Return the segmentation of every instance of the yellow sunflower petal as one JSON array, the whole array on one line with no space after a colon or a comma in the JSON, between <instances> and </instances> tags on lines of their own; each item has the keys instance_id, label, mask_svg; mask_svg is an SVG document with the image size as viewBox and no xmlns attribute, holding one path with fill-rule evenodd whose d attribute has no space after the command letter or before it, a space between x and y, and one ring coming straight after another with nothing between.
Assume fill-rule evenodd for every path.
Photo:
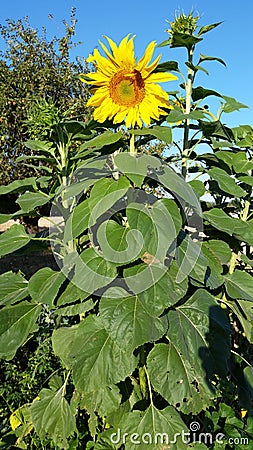
<instances>
[{"instance_id":1,"label":"yellow sunflower petal","mask_svg":"<svg viewBox=\"0 0 253 450\"><path fill-rule=\"evenodd\" d=\"M137 65L137 70L139 70L141 72L149 63L153 55L154 50L156 45L156 41L152 41L147 47L143 56L139 61Z\"/></svg>"},{"instance_id":2,"label":"yellow sunflower petal","mask_svg":"<svg viewBox=\"0 0 253 450\"><path fill-rule=\"evenodd\" d=\"M166 82L179 79L178 78L178 77L170 73L158 72L157 73L153 73L149 75L149 77L148 81L151 82L158 83L162 82Z\"/></svg>"}]
</instances>

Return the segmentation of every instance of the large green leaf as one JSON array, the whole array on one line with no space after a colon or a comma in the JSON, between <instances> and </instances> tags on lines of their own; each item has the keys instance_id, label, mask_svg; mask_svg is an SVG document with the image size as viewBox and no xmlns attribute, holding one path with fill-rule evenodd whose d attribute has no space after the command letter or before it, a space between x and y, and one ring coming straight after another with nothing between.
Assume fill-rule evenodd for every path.
<instances>
[{"instance_id":1,"label":"large green leaf","mask_svg":"<svg viewBox=\"0 0 253 450\"><path fill-rule=\"evenodd\" d=\"M71 282L70 282L57 300L57 306L64 306L69 304L74 303L79 300L84 300L87 296L87 295L84 291L80 289Z\"/></svg>"},{"instance_id":2,"label":"large green leaf","mask_svg":"<svg viewBox=\"0 0 253 450\"><path fill-rule=\"evenodd\" d=\"M248 108L248 106L237 101L234 98L222 95L225 101L225 104L223 104L223 111L226 113L231 113L231 112L239 110L243 108Z\"/></svg>"},{"instance_id":3,"label":"large green leaf","mask_svg":"<svg viewBox=\"0 0 253 450\"><path fill-rule=\"evenodd\" d=\"M227 374L227 361L229 354L229 333L231 332L229 323L223 310L218 304L213 296L203 289L199 289L186 302L174 310L169 311L168 315L169 323L168 337L182 354L183 358L188 359L192 366L196 368L196 372L205 375L216 373ZM217 339L219 339L219 346L217 346Z\"/></svg>"},{"instance_id":4,"label":"large green leaf","mask_svg":"<svg viewBox=\"0 0 253 450\"><path fill-rule=\"evenodd\" d=\"M0 256L2 256L13 252L21 248L30 242L31 238L31 236L27 234L23 225L18 224L14 224L6 231L0 235Z\"/></svg>"},{"instance_id":5,"label":"large green leaf","mask_svg":"<svg viewBox=\"0 0 253 450\"><path fill-rule=\"evenodd\" d=\"M73 379L76 387L86 394L96 391L104 386L111 386L126 378L134 370L136 363L134 356L128 351L121 349L110 337L104 327L100 318L90 314L87 318L81 321L79 325L74 327L56 330L53 334L53 347L56 354L62 358L65 363L72 367L73 371Z\"/></svg>"},{"instance_id":6,"label":"large green leaf","mask_svg":"<svg viewBox=\"0 0 253 450\"><path fill-rule=\"evenodd\" d=\"M41 439L47 437L53 440L54 444L59 448L68 449L69 447L67 439L73 434L76 429L75 417L68 402L67 401L64 396L65 392L65 386L63 386L56 392L49 389L42 389L39 394L39 400L32 403L31 408L32 421L37 432Z\"/></svg>"},{"instance_id":7,"label":"large green leaf","mask_svg":"<svg viewBox=\"0 0 253 450\"><path fill-rule=\"evenodd\" d=\"M202 86L198 86L192 90L192 98L194 102L212 95L214 96L223 97L219 93L213 90L203 88Z\"/></svg>"},{"instance_id":8,"label":"large green leaf","mask_svg":"<svg viewBox=\"0 0 253 450\"><path fill-rule=\"evenodd\" d=\"M233 141L234 137L231 129L226 126L219 121L220 120L211 122L205 121L200 120L199 124L204 136L208 138L212 136L224 139L229 141Z\"/></svg>"},{"instance_id":9,"label":"large green leaf","mask_svg":"<svg viewBox=\"0 0 253 450\"><path fill-rule=\"evenodd\" d=\"M226 374L228 369L227 365L229 354L229 324L223 310L206 290L199 289L189 300L174 310L169 311L168 316L169 323L168 336L169 343L156 345L148 357L148 369L150 373L151 382L156 390L166 399L187 413L191 412L197 413L208 405L210 400L216 394L210 382L214 374Z\"/></svg>"},{"instance_id":10,"label":"large green leaf","mask_svg":"<svg viewBox=\"0 0 253 450\"><path fill-rule=\"evenodd\" d=\"M141 237L140 233L136 232L136 230L132 230L128 227L124 227L112 220L107 221L102 223L98 230L97 235L98 242L100 247L103 254L108 260L118 264L118 265L127 264L139 257L143 248L142 246Z\"/></svg>"},{"instance_id":11,"label":"large green leaf","mask_svg":"<svg viewBox=\"0 0 253 450\"><path fill-rule=\"evenodd\" d=\"M195 36L191 34L178 32L173 31L173 33L170 39L169 38L169 43L171 48L180 47L185 47L189 49L190 49L195 45L202 40L202 38Z\"/></svg>"},{"instance_id":12,"label":"large green leaf","mask_svg":"<svg viewBox=\"0 0 253 450\"><path fill-rule=\"evenodd\" d=\"M239 186L237 185L235 181L228 173L221 169L217 167L208 170L208 174L212 179L216 180L221 190L225 192L231 197L239 197L239 198L244 196L248 193Z\"/></svg>"},{"instance_id":13,"label":"large green leaf","mask_svg":"<svg viewBox=\"0 0 253 450\"><path fill-rule=\"evenodd\" d=\"M214 208L209 211L204 213L203 214L204 218L213 226L219 230L225 232L231 236L235 235L234 236L243 241L253 245L253 222L251 221L245 222L238 218L233 218L227 214L220 208Z\"/></svg>"},{"instance_id":14,"label":"large green leaf","mask_svg":"<svg viewBox=\"0 0 253 450\"><path fill-rule=\"evenodd\" d=\"M116 167L123 173L140 188L141 188L144 179L148 172L148 166L157 159L149 155L133 155L129 153L119 153L115 156L114 160Z\"/></svg>"},{"instance_id":15,"label":"large green leaf","mask_svg":"<svg viewBox=\"0 0 253 450\"><path fill-rule=\"evenodd\" d=\"M126 177L122 176L117 180L107 178L103 178L95 183L91 191L89 198L85 200L75 207L73 215L70 219L72 228L71 233L74 238L78 236L90 226L94 225L97 219L110 209L117 201L124 197L130 186L129 180Z\"/></svg>"},{"instance_id":16,"label":"large green leaf","mask_svg":"<svg viewBox=\"0 0 253 450\"><path fill-rule=\"evenodd\" d=\"M186 426L178 413L173 407L169 406L161 410L157 409L152 403L145 411L133 411L123 416L118 428L111 437L112 443L120 445L124 441L126 450L160 450L169 446L170 450L185 450L188 448L187 444L182 441L182 434L188 431ZM127 433L124 438L123 437L123 433Z\"/></svg>"},{"instance_id":17,"label":"large green leaf","mask_svg":"<svg viewBox=\"0 0 253 450\"><path fill-rule=\"evenodd\" d=\"M36 177L30 177L22 180L16 180L9 184L5 186L5 185L0 186L0 195L9 194L7 193L16 192L21 192L25 191L30 187L36 189Z\"/></svg>"},{"instance_id":18,"label":"large green leaf","mask_svg":"<svg viewBox=\"0 0 253 450\"><path fill-rule=\"evenodd\" d=\"M34 331L36 322L41 310L41 306L35 303L28 303L26 301L13 306L7 306L0 311L0 357L9 360L13 358L17 350L27 339L30 333Z\"/></svg>"},{"instance_id":19,"label":"large green leaf","mask_svg":"<svg viewBox=\"0 0 253 450\"><path fill-rule=\"evenodd\" d=\"M226 264L230 261L232 253L230 248L228 244L225 242L220 240L216 240L210 239L212 240L205 241L204 245L209 251L209 252L215 256L215 258L218 258L220 264Z\"/></svg>"},{"instance_id":20,"label":"large green leaf","mask_svg":"<svg viewBox=\"0 0 253 450\"><path fill-rule=\"evenodd\" d=\"M144 244L144 249L158 260L163 262L166 256L167 251L176 238L182 225L182 221L179 209L175 202L169 199L161 199L163 200L158 200L152 205L144 205L134 202L129 204L126 212L129 224L131 229L136 229L141 232Z\"/></svg>"},{"instance_id":21,"label":"large green leaf","mask_svg":"<svg viewBox=\"0 0 253 450\"><path fill-rule=\"evenodd\" d=\"M100 135L93 138L83 144L82 145L82 150L90 148L94 148L97 150L107 145L113 144L121 139L123 135L121 131L114 133L108 130Z\"/></svg>"},{"instance_id":22,"label":"large green leaf","mask_svg":"<svg viewBox=\"0 0 253 450\"><path fill-rule=\"evenodd\" d=\"M213 252L210 253L208 248L205 243L196 242L190 238L186 233L178 243L177 252L176 251L177 261L183 274L188 275L194 280L196 280L202 284L214 289L221 285L224 281L221 275L222 269L219 259Z\"/></svg>"},{"instance_id":23,"label":"large green leaf","mask_svg":"<svg viewBox=\"0 0 253 450\"><path fill-rule=\"evenodd\" d=\"M116 278L117 274L117 268L116 264L111 262L104 259L102 253L97 251L92 247L90 247L82 252L80 255L76 255L75 269L75 273L73 277L72 282L80 289L87 293L91 294L110 283Z\"/></svg>"},{"instance_id":24,"label":"large green leaf","mask_svg":"<svg viewBox=\"0 0 253 450\"><path fill-rule=\"evenodd\" d=\"M243 271L237 270L231 274L226 275L226 289L229 296L236 299L242 299L250 301L253 301L253 278L252 274Z\"/></svg>"},{"instance_id":25,"label":"large green leaf","mask_svg":"<svg viewBox=\"0 0 253 450\"><path fill-rule=\"evenodd\" d=\"M55 330L52 335L52 344L54 352L58 357L60 357L63 363L67 368L71 368L74 362L75 355L74 342L76 335L77 329L79 325L75 325L70 327L61 327Z\"/></svg>"},{"instance_id":26,"label":"large green leaf","mask_svg":"<svg viewBox=\"0 0 253 450\"><path fill-rule=\"evenodd\" d=\"M147 266L146 263L135 265L124 270L124 279L129 288L134 292L140 287L141 283L143 287L143 290L138 290L138 296L140 300L153 315L158 316L164 311L164 309L178 302L186 293L188 286L188 281L186 277L178 284L176 280L178 272L178 267L175 261L173 261L169 268L164 271L158 268L155 264ZM142 272L145 278L140 283L140 279ZM134 283L134 278L136 279Z\"/></svg>"},{"instance_id":27,"label":"large green leaf","mask_svg":"<svg viewBox=\"0 0 253 450\"><path fill-rule=\"evenodd\" d=\"M41 206L49 202L51 198L50 196L42 192L26 192L19 197L17 201L21 208L24 212L28 212L33 211L36 207Z\"/></svg>"},{"instance_id":28,"label":"large green leaf","mask_svg":"<svg viewBox=\"0 0 253 450\"><path fill-rule=\"evenodd\" d=\"M102 417L104 416L108 417L108 415L114 411L119 407L121 401L121 397L118 386L113 385L109 387L107 386L103 386L92 392L86 393L83 394L81 403L80 407L85 409L89 414L96 412Z\"/></svg>"},{"instance_id":29,"label":"large green leaf","mask_svg":"<svg viewBox=\"0 0 253 450\"><path fill-rule=\"evenodd\" d=\"M134 134L139 136L148 135L154 136L156 138L168 144L171 144L172 140L172 133L171 128L163 126L154 126L150 128L144 128L136 130L130 130L131 134Z\"/></svg>"},{"instance_id":30,"label":"large green leaf","mask_svg":"<svg viewBox=\"0 0 253 450\"><path fill-rule=\"evenodd\" d=\"M36 272L30 279L28 286L29 292L33 300L42 303L52 306L53 302L57 295L60 287L63 283L65 281L65 277L61 271L55 271L48 267L44 267Z\"/></svg>"},{"instance_id":31,"label":"large green leaf","mask_svg":"<svg viewBox=\"0 0 253 450\"><path fill-rule=\"evenodd\" d=\"M213 396L212 392L205 381L203 375L199 373L191 363L181 353L174 342L169 340L168 344L161 343L154 346L148 357L147 364L151 382L155 390L161 394L169 403L177 407L177 409L187 414L191 413L195 414L206 407L209 403ZM197 350L196 352L196 360L199 356Z\"/></svg>"},{"instance_id":32,"label":"large green leaf","mask_svg":"<svg viewBox=\"0 0 253 450\"><path fill-rule=\"evenodd\" d=\"M161 167L160 174L158 170L158 179L162 185L168 189L171 192L181 201L183 200L186 204L190 205L201 218L202 213L200 204L199 200L194 191L188 183L186 183L184 179L168 166Z\"/></svg>"},{"instance_id":33,"label":"large green leaf","mask_svg":"<svg viewBox=\"0 0 253 450\"><path fill-rule=\"evenodd\" d=\"M117 343L120 348L125 349L130 352L141 345L147 342L153 342L161 337L166 331L166 323L164 324L163 320L154 315L150 303L156 299L151 298L146 303L146 298L142 296L141 299L138 295L126 297L127 293L121 288L122 293L121 298L108 299L109 293L106 294L107 298L102 298L100 302L100 315L103 323L111 338Z\"/></svg>"},{"instance_id":34,"label":"large green leaf","mask_svg":"<svg viewBox=\"0 0 253 450\"><path fill-rule=\"evenodd\" d=\"M55 152L55 150L51 143L47 141L33 140L29 140L25 142L26 147L34 151L40 151L45 153L49 153L50 155L54 156Z\"/></svg>"},{"instance_id":35,"label":"large green leaf","mask_svg":"<svg viewBox=\"0 0 253 450\"><path fill-rule=\"evenodd\" d=\"M0 275L0 306L5 305L10 305L18 302L28 296L28 287L27 289L28 283L26 279L22 276L20 272L16 273L10 271Z\"/></svg>"}]
</instances>

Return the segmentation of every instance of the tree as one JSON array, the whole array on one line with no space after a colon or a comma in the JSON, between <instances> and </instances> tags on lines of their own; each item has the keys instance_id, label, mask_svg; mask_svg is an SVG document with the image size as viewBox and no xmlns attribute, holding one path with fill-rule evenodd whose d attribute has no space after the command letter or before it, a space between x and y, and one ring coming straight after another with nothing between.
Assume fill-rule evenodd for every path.
<instances>
[{"instance_id":1,"label":"tree","mask_svg":"<svg viewBox=\"0 0 253 450\"><path fill-rule=\"evenodd\" d=\"M34 126L43 116L42 127L46 128L48 119L50 125L62 117L79 117L82 121L86 114L85 102L87 98L87 88L75 77L78 73L86 71L85 61L79 58L72 62L70 54L72 48L78 45L73 42L76 24L75 10L73 7L70 18L70 25L64 20L65 32L63 36L49 39L45 27L41 32L31 26L28 17L16 21L8 19L6 25L0 25L0 33L6 48L0 52L0 88L1 92L0 105L0 136L1 154L0 158L1 170L0 184L6 184L16 179L33 174L33 169L14 162L17 156L31 154L30 150L24 144L29 137L36 137L36 131L41 131L41 127Z\"/></svg>"}]
</instances>

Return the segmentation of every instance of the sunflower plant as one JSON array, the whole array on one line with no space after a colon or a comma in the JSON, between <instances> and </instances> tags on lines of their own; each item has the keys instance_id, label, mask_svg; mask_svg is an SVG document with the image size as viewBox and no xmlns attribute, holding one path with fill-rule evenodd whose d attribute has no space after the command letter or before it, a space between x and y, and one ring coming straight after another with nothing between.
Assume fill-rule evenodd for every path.
<instances>
[{"instance_id":1,"label":"sunflower plant","mask_svg":"<svg viewBox=\"0 0 253 450\"><path fill-rule=\"evenodd\" d=\"M134 50L134 37L127 34L118 45L106 36L108 46L101 42L102 54L96 49L88 59L94 70L78 77L91 88L88 106L92 108L94 119L81 124L81 136L76 135L75 153L68 154L71 170L61 172L61 181L50 194L51 218L59 216L61 221L49 230L49 238L59 271L46 267L38 271L27 281L22 273L8 272L0 276L1 297L0 357L11 362L16 353L35 333L42 316L50 323L52 348L61 368L34 393L34 399L9 410L12 428L1 442L7 448L11 438L18 448L46 448L105 450L219 449L251 448L253 436L252 407L253 397L252 266L253 225L252 214L252 148L253 128L249 125L230 128L223 122L223 117L246 106L233 98L196 84L199 71L206 72L205 63L211 61L225 65L220 58L198 54L198 46L206 33L216 28L219 23L199 27L199 16L181 13L171 22L167 40L160 45L167 54L178 47L186 48L185 71L175 60L161 61L159 56L153 60L155 41L148 44L143 56L137 61ZM21 249L39 237L27 234L21 225L16 224L0 236L1 256ZM213 113L206 102L212 95L220 105ZM35 193L36 179L18 187ZM172 90L168 92L159 85L171 81ZM162 141L165 147L162 154L156 151ZM30 205L30 209L36 213L38 204Z\"/></svg>"}]
</instances>

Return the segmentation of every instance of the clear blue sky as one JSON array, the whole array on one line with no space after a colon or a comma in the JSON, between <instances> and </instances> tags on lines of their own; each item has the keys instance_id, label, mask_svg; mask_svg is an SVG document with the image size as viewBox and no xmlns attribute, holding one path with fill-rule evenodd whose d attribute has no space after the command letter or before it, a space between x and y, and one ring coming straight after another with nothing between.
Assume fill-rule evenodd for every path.
<instances>
[{"instance_id":1,"label":"clear blue sky","mask_svg":"<svg viewBox=\"0 0 253 450\"><path fill-rule=\"evenodd\" d=\"M250 109L245 109L226 116L222 119L230 126L248 123L253 126L253 87L252 27L253 7L253 0L242 0L238 1L226 0L132 0L123 1L115 0L36 0L9 0L1 2L0 23L4 23L7 18L17 19L28 15L32 26L39 29L45 25L50 34L61 36L64 31L62 19L68 20L72 6L76 7L78 23L76 40L84 43L75 51L78 55L86 57L91 52L103 35L108 35L114 40L118 42L128 33L136 34L135 43L137 56L141 56L146 46L151 40L155 40L159 43L167 38L164 31L167 27L166 20L172 21L176 11L181 10L187 13L192 9L201 15L200 25L223 21L222 25L206 35L203 43L197 45L198 50L207 55L221 57L227 64L227 68L217 63L207 62L205 66L209 71L209 76L202 74L197 81L202 86L216 90L222 94L234 97L239 101L248 105ZM155 52L162 53L162 60L174 60L183 61L183 49L171 49L165 47ZM177 89L176 81L170 84L171 89ZM48 21L48 14L53 14L53 21Z\"/></svg>"}]
</instances>

